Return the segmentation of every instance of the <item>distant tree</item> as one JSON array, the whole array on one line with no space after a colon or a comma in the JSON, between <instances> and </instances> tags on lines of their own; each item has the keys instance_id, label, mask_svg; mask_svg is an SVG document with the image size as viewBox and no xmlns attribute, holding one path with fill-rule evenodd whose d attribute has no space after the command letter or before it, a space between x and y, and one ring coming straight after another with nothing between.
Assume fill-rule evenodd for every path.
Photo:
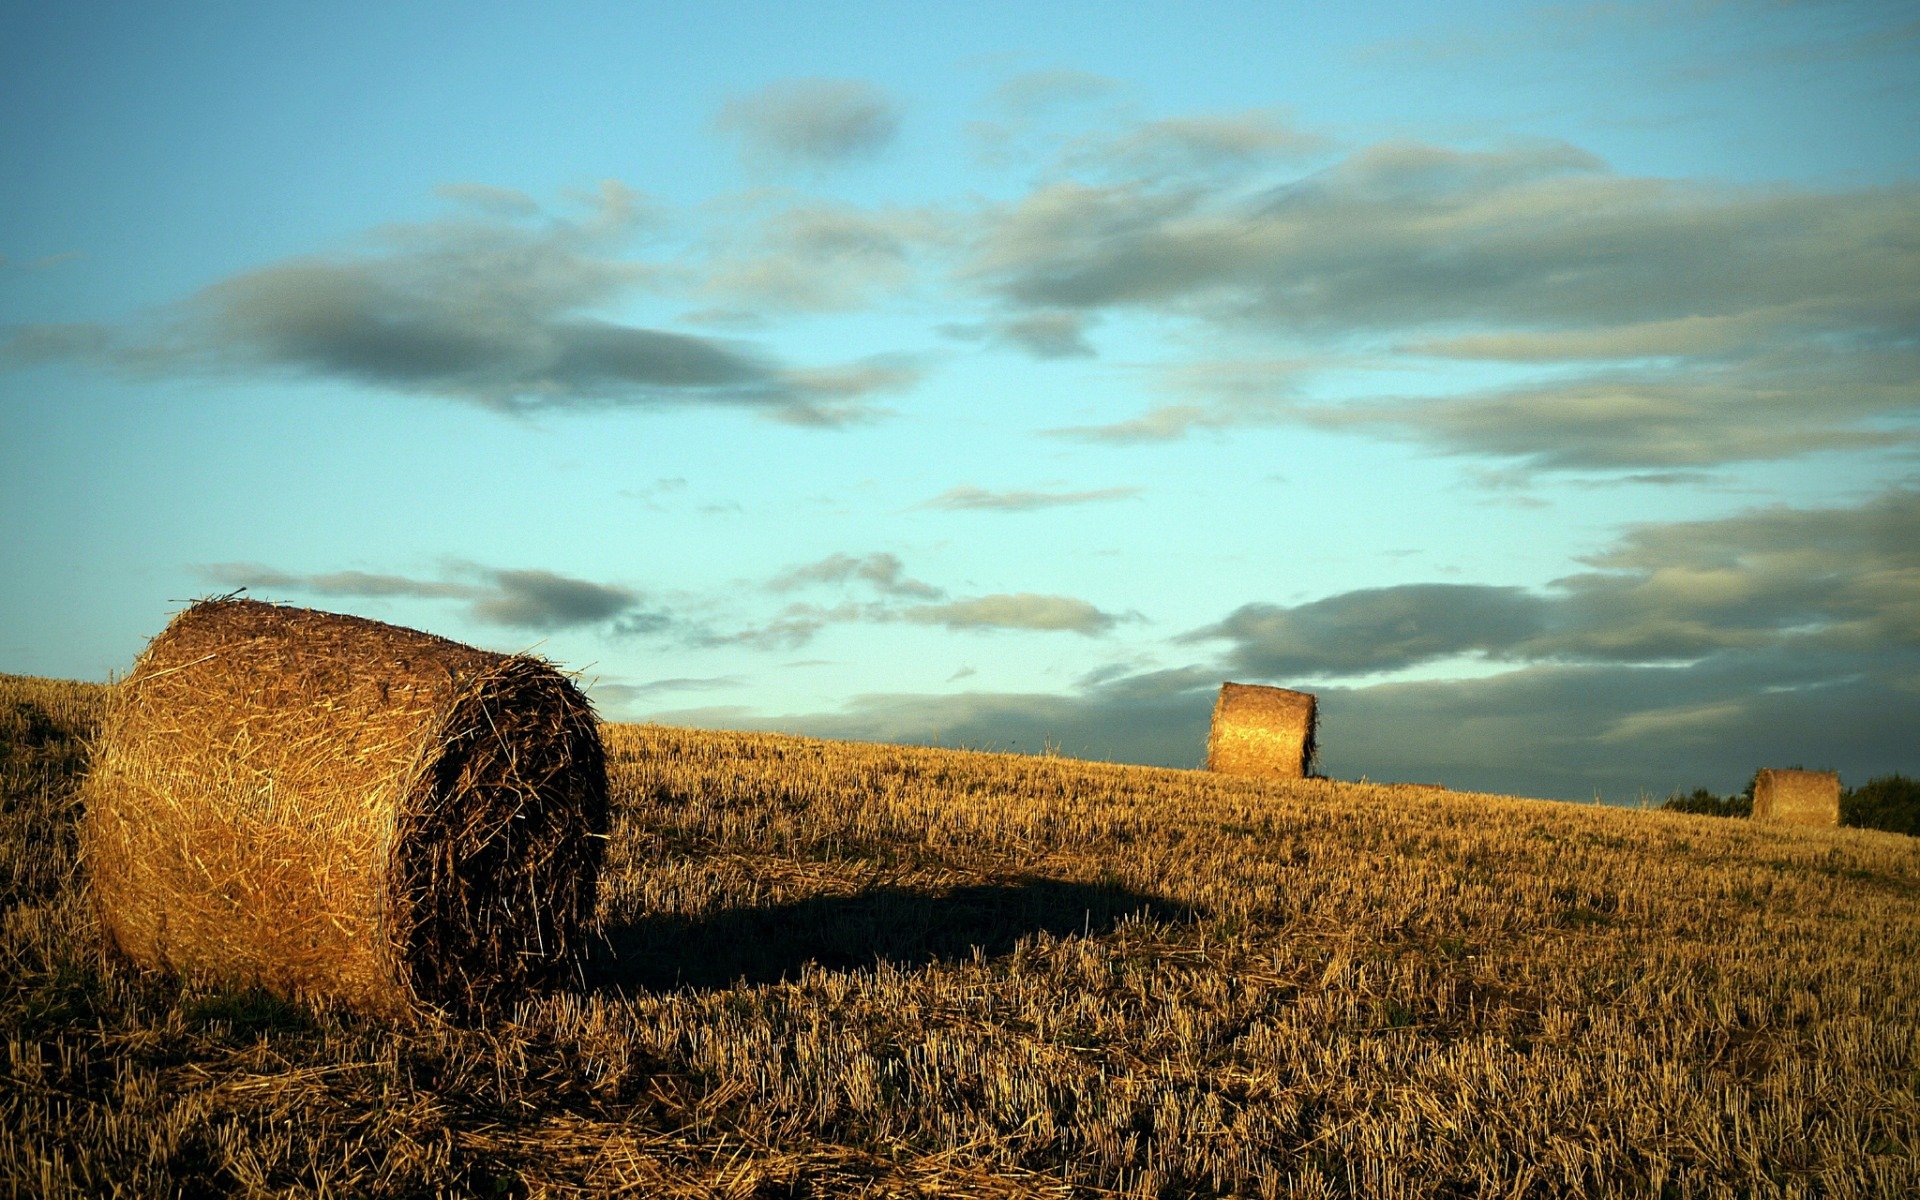
<instances>
[{"instance_id":1,"label":"distant tree","mask_svg":"<svg viewBox=\"0 0 1920 1200\"><path fill-rule=\"evenodd\" d=\"M1920 782L1897 773L1875 778L1843 794L1841 802L1841 823L1847 826L1877 829L1920 837Z\"/></svg>"},{"instance_id":2,"label":"distant tree","mask_svg":"<svg viewBox=\"0 0 1920 1200\"><path fill-rule=\"evenodd\" d=\"M1663 810L1724 817L1746 817L1751 815L1753 801L1751 783L1743 795L1721 797L1705 788L1696 788L1691 793L1673 792L1661 806Z\"/></svg>"}]
</instances>

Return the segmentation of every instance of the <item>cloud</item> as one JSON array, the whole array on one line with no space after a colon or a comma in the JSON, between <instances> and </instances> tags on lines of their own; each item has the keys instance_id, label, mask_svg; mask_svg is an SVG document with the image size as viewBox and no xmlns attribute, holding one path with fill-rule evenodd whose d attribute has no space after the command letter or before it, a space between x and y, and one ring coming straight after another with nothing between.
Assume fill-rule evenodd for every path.
<instances>
[{"instance_id":1,"label":"cloud","mask_svg":"<svg viewBox=\"0 0 1920 1200\"><path fill-rule=\"evenodd\" d=\"M1165 391L1197 399L1156 406L1137 416L1116 422L1045 429L1044 435L1108 445L1136 445L1178 440L1197 430L1266 425L1302 420L1297 399L1304 381L1317 371L1340 366L1363 366L1371 364L1331 355L1313 357L1225 359L1184 363L1158 369L1158 385Z\"/></svg>"},{"instance_id":2,"label":"cloud","mask_svg":"<svg viewBox=\"0 0 1920 1200\"><path fill-rule=\"evenodd\" d=\"M937 599L945 595L942 590L926 583L906 577L903 563L895 554L877 553L860 556L837 553L817 561L789 569L768 582L767 587L778 593L816 585L862 582L885 596L918 599Z\"/></svg>"},{"instance_id":3,"label":"cloud","mask_svg":"<svg viewBox=\"0 0 1920 1200\"><path fill-rule=\"evenodd\" d=\"M770 716L739 708L684 709L650 714L648 719L703 727L780 730L830 738L1037 753L1054 745L1070 756L1126 762L1195 766L1204 747L1211 700L1206 681L1181 673L1168 673L1165 677L1128 679L1125 686L1097 688L1074 694L973 692L953 694L891 693L855 696L835 711Z\"/></svg>"},{"instance_id":4,"label":"cloud","mask_svg":"<svg viewBox=\"0 0 1920 1200\"><path fill-rule=\"evenodd\" d=\"M708 644L744 644L767 649L793 649L805 644L827 626L836 624L905 622L943 626L953 630L1009 629L1094 635L1106 632L1120 619L1076 598L1026 593L990 595L941 603L903 604L899 601L939 601L946 596L945 590L907 576L900 558L888 552L858 556L841 553L786 570L766 583L768 591L787 593L812 588L860 585L877 594L880 600L823 606L807 603L792 603L771 621L708 639Z\"/></svg>"},{"instance_id":5,"label":"cloud","mask_svg":"<svg viewBox=\"0 0 1920 1200\"><path fill-rule=\"evenodd\" d=\"M1115 445L1136 445L1176 440L1199 428L1219 428L1248 423L1247 417L1218 406L1188 404L1159 406L1133 418L1106 424L1061 427L1044 431L1046 435L1082 441Z\"/></svg>"},{"instance_id":6,"label":"cloud","mask_svg":"<svg viewBox=\"0 0 1920 1200\"><path fill-rule=\"evenodd\" d=\"M1284 113L1268 109L1256 109L1233 114L1211 114L1165 118L1136 124L1120 133L1086 139L1066 152L1062 165L1067 169L1126 179L1152 180L1231 175L1320 153L1330 146L1326 139L1298 128Z\"/></svg>"},{"instance_id":7,"label":"cloud","mask_svg":"<svg viewBox=\"0 0 1920 1200\"><path fill-rule=\"evenodd\" d=\"M799 79L777 82L726 103L716 121L716 128L740 137L743 150L750 160L788 166L833 167L876 156L895 140L899 127L899 107L885 92L871 84L856 80Z\"/></svg>"},{"instance_id":8,"label":"cloud","mask_svg":"<svg viewBox=\"0 0 1920 1200\"><path fill-rule=\"evenodd\" d=\"M1056 179L987 214L962 276L1018 318L1130 311L1199 325L1224 335L1322 354L1366 352L1409 367L1432 355L1548 368L1524 383L1467 394L1245 407L1200 373L1186 381L1177 400L1130 421L1058 431L1094 441L1159 441L1197 428L1288 421L1431 442L1459 452L1517 458L1537 469L1643 469L1776 458L1818 449L1889 445L1920 406L1911 336L1920 323L1920 186L1905 184L1837 191L1724 186L1619 176L1591 154L1560 142L1521 142L1479 151L1395 141L1357 149L1328 168L1254 190L1188 165L1155 178ZM1561 363L1595 363L1579 375L1558 369Z\"/></svg>"},{"instance_id":9,"label":"cloud","mask_svg":"<svg viewBox=\"0 0 1920 1200\"><path fill-rule=\"evenodd\" d=\"M749 229L725 228L716 238L700 289L728 311L836 312L862 308L889 294L905 290L915 281L923 251L944 247L957 237L949 217L930 209L865 209L811 199L782 207L755 221Z\"/></svg>"},{"instance_id":10,"label":"cloud","mask_svg":"<svg viewBox=\"0 0 1920 1200\"><path fill-rule=\"evenodd\" d=\"M1086 337L1087 319L1084 314L1065 312L1039 312L1001 322L993 329L999 339L1017 347L1038 358L1053 359L1094 356L1096 352Z\"/></svg>"},{"instance_id":11,"label":"cloud","mask_svg":"<svg viewBox=\"0 0 1920 1200\"><path fill-rule=\"evenodd\" d=\"M297 574L258 564L220 563L199 567L201 576L217 586L291 592L297 595L366 599L403 598L464 601L468 617L479 623L522 630L547 632L604 625L618 633L637 634L659 632L674 623L667 614L646 607L643 595L626 587L591 582L537 569L497 569L469 563L455 564L449 578L428 578L350 571Z\"/></svg>"},{"instance_id":12,"label":"cloud","mask_svg":"<svg viewBox=\"0 0 1920 1200\"><path fill-rule=\"evenodd\" d=\"M1913 771L1912 729L1920 714L1920 656L1904 650L1894 657L1804 658L1773 652L1685 666L1594 664L1533 666L1487 678L1320 687L1320 767L1334 778L1439 784L1464 790L1625 803L1700 786L1735 792L1761 764L1840 770L1849 785L1896 770ZM1055 746L1072 757L1186 768L1201 766L1215 691L1226 675L1215 667L1195 666L1112 678L1063 693L893 693L856 696L835 710L770 715L739 708L655 712L648 719L710 727L778 730L832 738L1034 752Z\"/></svg>"},{"instance_id":13,"label":"cloud","mask_svg":"<svg viewBox=\"0 0 1920 1200\"><path fill-rule=\"evenodd\" d=\"M911 607L900 611L900 618L916 623L937 624L956 630L998 629L1073 632L1091 636L1108 632L1121 618L1102 611L1086 601L1066 596L1019 593L990 595L946 603Z\"/></svg>"},{"instance_id":14,"label":"cloud","mask_svg":"<svg viewBox=\"0 0 1920 1200\"><path fill-rule=\"evenodd\" d=\"M492 216L513 218L536 216L540 210L539 202L526 193L518 190L475 182L456 182L439 185L434 190L435 195Z\"/></svg>"},{"instance_id":15,"label":"cloud","mask_svg":"<svg viewBox=\"0 0 1920 1200\"><path fill-rule=\"evenodd\" d=\"M1393 398L1334 405L1296 405L1276 412L1276 417L1330 429L1357 430L1426 444L1448 453L1512 458L1531 468L1566 470L1678 469L1790 458L1815 451L1859 450L1913 445L1917 434L1902 418L1920 410L1920 354L1905 348L1875 352L1807 348L1726 362L1692 362L1685 369L1621 370L1442 397Z\"/></svg>"},{"instance_id":16,"label":"cloud","mask_svg":"<svg viewBox=\"0 0 1920 1200\"><path fill-rule=\"evenodd\" d=\"M630 704L635 701L658 695L722 689L741 685L747 681L737 676L719 676L715 677L680 677L651 680L639 683L628 683L594 679L588 690L596 703Z\"/></svg>"},{"instance_id":17,"label":"cloud","mask_svg":"<svg viewBox=\"0 0 1920 1200\"><path fill-rule=\"evenodd\" d=\"M1030 117L1061 108L1108 100L1124 88L1119 81L1107 76L1072 68L1052 68L1021 73L1006 80L995 88L991 99L995 106L1015 116Z\"/></svg>"},{"instance_id":18,"label":"cloud","mask_svg":"<svg viewBox=\"0 0 1920 1200\"><path fill-rule=\"evenodd\" d=\"M1051 491L1018 489L997 491L961 484L917 506L936 509L1022 512L1058 507L1133 498L1142 494L1143 489L1136 486L1112 487L1079 491Z\"/></svg>"},{"instance_id":19,"label":"cloud","mask_svg":"<svg viewBox=\"0 0 1920 1200\"><path fill-rule=\"evenodd\" d=\"M1842 771L1849 785L1895 770L1912 770L1911 723L1920 713L1920 693L1884 660L1876 670L1867 660L1806 661L1772 653L1666 667L1597 664L1531 667L1483 679L1388 683L1371 687L1322 689L1322 762L1329 772L1575 799L1601 794L1618 802L1704 786L1723 792L1736 791L1759 765L1797 765ZM1910 652L1896 656L1909 674L1920 664Z\"/></svg>"},{"instance_id":20,"label":"cloud","mask_svg":"<svg viewBox=\"0 0 1920 1200\"><path fill-rule=\"evenodd\" d=\"M1590 570L1541 589L1428 585L1363 590L1297 606L1250 605L1182 641L1190 647L1225 640L1222 658L1159 671L1118 663L1059 693L890 693L854 697L835 710L779 714L708 708L655 714L655 719L868 740L1034 751L1056 745L1072 756L1182 767L1201 764L1215 688L1226 678L1293 684L1345 674L1350 681L1311 683L1321 703L1321 764L1331 775L1570 799L1658 797L1699 786L1736 791L1759 765L1840 769L1848 783L1915 766L1912 730L1920 719L1920 491L1896 489L1847 507L1761 508L1711 520L1637 525L1584 563ZM1478 678L1365 682L1367 674L1478 653L1515 666Z\"/></svg>"},{"instance_id":21,"label":"cloud","mask_svg":"<svg viewBox=\"0 0 1920 1200\"><path fill-rule=\"evenodd\" d=\"M575 579L540 570L496 570L488 572L494 593L476 598L471 610L480 621L514 628L555 629L596 624L629 614L638 604L639 595L627 588Z\"/></svg>"},{"instance_id":22,"label":"cloud","mask_svg":"<svg viewBox=\"0 0 1920 1200\"><path fill-rule=\"evenodd\" d=\"M1544 601L1518 588L1475 585L1417 584L1354 591L1291 607L1257 603L1240 607L1219 623L1183 635L1182 642L1224 640L1233 644L1226 664L1237 673L1276 678L1366 675L1465 654L1506 652L1542 629Z\"/></svg>"},{"instance_id":23,"label":"cloud","mask_svg":"<svg viewBox=\"0 0 1920 1200\"><path fill-rule=\"evenodd\" d=\"M114 347L114 331L106 325L90 323L62 323L20 326L12 329L0 343L0 367L11 365L26 367L74 359L92 359L110 355Z\"/></svg>"},{"instance_id":24,"label":"cloud","mask_svg":"<svg viewBox=\"0 0 1920 1200\"><path fill-rule=\"evenodd\" d=\"M1182 642L1225 641L1229 647L1222 665L1238 673L1272 679L1337 678L1388 672L1467 655L1518 663L1565 662L1672 663L1777 647L1866 651L1874 647L1920 648L1920 491L1897 490L1858 506L1820 509L1766 508L1715 520L1633 526L1615 545L1584 560L1592 569L1535 590L1474 585L1412 584L1350 592L1295 606L1246 604L1219 623L1183 635Z\"/></svg>"},{"instance_id":25,"label":"cloud","mask_svg":"<svg viewBox=\"0 0 1920 1200\"><path fill-rule=\"evenodd\" d=\"M1095 357L1098 353L1086 335L1094 317L1082 312L1054 311L1032 313L980 322L948 322L939 327L940 333L959 340L990 343L1016 349L1037 359L1052 360Z\"/></svg>"},{"instance_id":26,"label":"cloud","mask_svg":"<svg viewBox=\"0 0 1920 1200\"><path fill-rule=\"evenodd\" d=\"M848 396L911 385L911 371L876 372L869 366L793 369L742 343L618 323L595 314L634 291L660 284L661 268L617 256L620 248L650 217L642 198L609 181L577 219L528 217L512 194L459 186L468 214L379 230L356 252L286 260L221 280L164 313L158 323L115 330L100 326L29 326L0 347L0 360L30 363L57 357L96 362L137 373L252 377L277 375L343 381L391 392L453 399L504 412L677 404L740 405L790 419L829 424L848 415Z\"/></svg>"}]
</instances>

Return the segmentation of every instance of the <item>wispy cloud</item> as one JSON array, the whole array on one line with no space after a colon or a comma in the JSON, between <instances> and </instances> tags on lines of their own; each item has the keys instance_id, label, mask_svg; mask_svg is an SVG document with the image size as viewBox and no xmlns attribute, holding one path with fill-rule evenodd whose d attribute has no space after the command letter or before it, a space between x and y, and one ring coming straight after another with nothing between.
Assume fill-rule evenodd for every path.
<instances>
[{"instance_id":1,"label":"wispy cloud","mask_svg":"<svg viewBox=\"0 0 1920 1200\"><path fill-rule=\"evenodd\" d=\"M1920 493L1900 489L1857 507L1817 509L1767 508L1716 520L1634 526L1613 546L1585 560L1594 569L1556 581L1545 589L1420 583L1353 591L1298 605L1250 604L1182 638L1186 643L1226 642L1225 667L1242 674L1275 679L1355 677L1466 656L1516 663L1572 662L1683 663L1729 653L1795 647L1805 655L1896 646L1920 651Z\"/></svg>"},{"instance_id":2,"label":"wispy cloud","mask_svg":"<svg viewBox=\"0 0 1920 1200\"><path fill-rule=\"evenodd\" d=\"M467 563L452 564L447 575L436 578L352 571L296 573L252 563L215 563L198 568L204 580L219 586L332 598L457 600L465 603L468 617L478 623L521 630L546 631L602 626L622 634L658 633L673 621L665 612L647 606L643 594L626 587L583 580L539 569L502 569Z\"/></svg>"},{"instance_id":3,"label":"wispy cloud","mask_svg":"<svg viewBox=\"0 0 1920 1200\"><path fill-rule=\"evenodd\" d=\"M578 217L540 217L527 211L518 193L461 184L451 194L467 211L438 221L382 228L354 251L286 260L227 278L142 324L25 326L0 343L0 363L73 359L143 374L312 378L351 382L384 391L447 398L506 412L684 404L739 406L806 423L833 424L868 411L866 396L911 386L918 374L906 363L795 369L744 343L620 323L599 314L619 299L660 284L664 268L619 256L622 246L652 218L649 204L625 187L609 181Z\"/></svg>"},{"instance_id":4,"label":"wispy cloud","mask_svg":"<svg viewBox=\"0 0 1920 1200\"><path fill-rule=\"evenodd\" d=\"M596 702L609 702L623 704L663 695L723 689L741 685L747 681L738 676L664 678L636 683L601 680L593 681L589 690Z\"/></svg>"},{"instance_id":5,"label":"wispy cloud","mask_svg":"<svg viewBox=\"0 0 1920 1200\"><path fill-rule=\"evenodd\" d=\"M1002 593L946 600L946 590L908 576L901 560L891 553L852 555L843 553L791 568L768 580L766 589L779 594L813 589L857 587L872 597L821 604L802 601L790 603L772 618L729 632L709 633L704 644L738 644L763 649L793 649L806 644L831 625L905 623L941 626L956 631L992 631L1068 632L1091 636L1105 633L1123 618L1076 597L1027 593Z\"/></svg>"},{"instance_id":6,"label":"wispy cloud","mask_svg":"<svg viewBox=\"0 0 1920 1200\"><path fill-rule=\"evenodd\" d=\"M899 617L910 622L941 625L954 630L1014 630L1070 632L1091 636L1107 633L1122 618L1101 610L1085 600L1067 596L1021 593L989 595L945 603L911 607L900 611Z\"/></svg>"},{"instance_id":7,"label":"wispy cloud","mask_svg":"<svg viewBox=\"0 0 1920 1200\"><path fill-rule=\"evenodd\" d=\"M701 268L700 296L730 312L744 313L848 311L866 307L894 293L905 291L918 281L925 254L946 248L962 237L954 216L928 208L860 208L850 205L771 193L717 231Z\"/></svg>"},{"instance_id":8,"label":"wispy cloud","mask_svg":"<svg viewBox=\"0 0 1920 1200\"><path fill-rule=\"evenodd\" d=\"M796 79L777 82L727 102L715 122L717 129L740 137L744 154L752 161L787 166L832 167L873 157L890 145L897 135L900 116L897 103L883 90L865 81L834 79Z\"/></svg>"},{"instance_id":9,"label":"wispy cloud","mask_svg":"<svg viewBox=\"0 0 1920 1200\"><path fill-rule=\"evenodd\" d=\"M941 589L906 576L904 565L897 555L882 552L859 556L837 553L811 563L790 568L771 579L767 585L771 591L786 592L805 587L827 584L863 583L885 596L935 600L945 595Z\"/></svg>"},{"instance_id":10,"label":"wispy cloud","mask_svg":"<svg viewBox=\"0 0 1920 1200\"><path fill-rule=\"evenodd\" d=\"M1328 139L1299 127L1286 113L1269 109L1256 109L1227 114L1204 114L1165 118L1137 123L1117 132L1086 136L1068 147L1061 159L1066 169L1125 179L1154 180L1230 176L1312 156L1330 148Z\"/></svg>"},{"instance_id":11,"label":"wispy cloud","mask_svg":"<svg viewBox=\"0 0 1920 1200\"><path fill-rule=\"evenodd\" d=\"M1224 678L1310 685L1320 698L1322 765L1334 774L1585 800L1600 791L1615 801L1699 786L1732 791L1761 763L1795 762L1849 772L1848 782L1911 766L1913 722L1920 717L1920 493L1898 489L1852 507L1758 509L1714 520L1638 525L1587 562L1592 570L1545 588L1419 585L1352 592L1299 606L1248 605L1184 641L1191 647L1224 640L1224 657L1166 670L1104 669L1060 693L896 693L856 696L834 710L783 714L691 709L662 719L788 730L825 736L1036 751L1053 744L1079 756L1179 766L1200 764L1214 690ZM1368 682L1365 676L1465 654L1511 662L1513 669L1473 678Z\"/></svg>"},{"instance_id":12,"label":"wispy cloud","mask_svg":"<svg viewBox=\"0 0 1920 1200\"><path fill-rule=\"evenodd\" d=\"M1137 486L1122 486L1075 491L1021 489L991 490L972 485L959 485L922 503L919 507L936 509L1020 512L1133 498L1142 494L1143 489Z\"/></svg>"},{"instance_id":13,"label":"wispy cloud","mask_svg":"<svg viewBox=\"0 0 1920 1200\"><path fill-rule=\"evenodd\" d=\"M1313 355L1365 353L1406 367L1425 355L1543 367L1532 381L1477 393L1305 403L1299 393L1254 402L1194 360L1176 398L1133 419L1050 431L1083 440L1151 443L1205 428L1303 422L1517 460L1533 469L1664 469L1782 457L1822 449L1884 445L1905 439L1897 427L1920 411L1910 331L1920 324L1920 193L1911 184L1841 191L1743 188L1624 177L1576 146L1532 141L1479 151L1397 141L1360 148L1326 169L1257 190L1217 182L1195 168L1157 181L1068 178L1048 183L989 215L965 275L1013 314L1062 322L1128 310Z\"/></svg>"}]
</instances>

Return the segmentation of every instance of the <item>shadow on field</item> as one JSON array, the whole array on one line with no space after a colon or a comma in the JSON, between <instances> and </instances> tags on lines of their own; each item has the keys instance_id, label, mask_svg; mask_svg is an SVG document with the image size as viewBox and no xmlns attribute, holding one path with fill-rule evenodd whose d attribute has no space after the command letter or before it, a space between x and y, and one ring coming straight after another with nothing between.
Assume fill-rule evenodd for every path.
<instances>
[{"instance_id":1,"label":"shadow on field","mask_svg":"<svg viewBox=\"0 0 1920 1200\"><path fill-rule=\"evenodd\" d=\"M731 909L700 917L646 916L608 929L588 959L587 984L597 990L719 989L740 982L757 985L795 976L810 962L831 970L871 968L883 961L905 968L970 957L977 951L989 958L1009 953L1022 937L1042 932L1058 936L1105 932L1136 913L1153 921L1178 921L1192 916L1192 907L1112 885L1030 879L1015 884L970 886L937 893L882 886L847 896L819 896L775 906Z\"/></svg>"}]
</instances>

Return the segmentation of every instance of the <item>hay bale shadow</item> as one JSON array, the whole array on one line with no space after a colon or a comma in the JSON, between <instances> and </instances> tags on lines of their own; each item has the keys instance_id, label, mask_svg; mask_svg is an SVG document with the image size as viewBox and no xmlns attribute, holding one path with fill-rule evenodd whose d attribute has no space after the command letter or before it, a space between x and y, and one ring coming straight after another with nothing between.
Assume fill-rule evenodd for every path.
<instances>
[{"instance_id":1,"label":"hay bale shadow","mask_svg":"<svg viewBox=\"0 0 1920 1200\"><path fill-rule=\"evenodd\" d=\"M1193 907L1115 885L1030 878L1014 884L971 886L932 892L883 885L850 895L819 896L773 906L729 909L701 916L646 916L608 928L588 955L585 983L595 991L717 990L739 984L758 985L795 977L810 963L831 970L869 969L883 962L909 968L981 955L992 958L1010 953L1021 938L1040 933L1058 936L1107 933L1129 916L1170 923L1194 918Z\"/></svg>"}]
</instances>

